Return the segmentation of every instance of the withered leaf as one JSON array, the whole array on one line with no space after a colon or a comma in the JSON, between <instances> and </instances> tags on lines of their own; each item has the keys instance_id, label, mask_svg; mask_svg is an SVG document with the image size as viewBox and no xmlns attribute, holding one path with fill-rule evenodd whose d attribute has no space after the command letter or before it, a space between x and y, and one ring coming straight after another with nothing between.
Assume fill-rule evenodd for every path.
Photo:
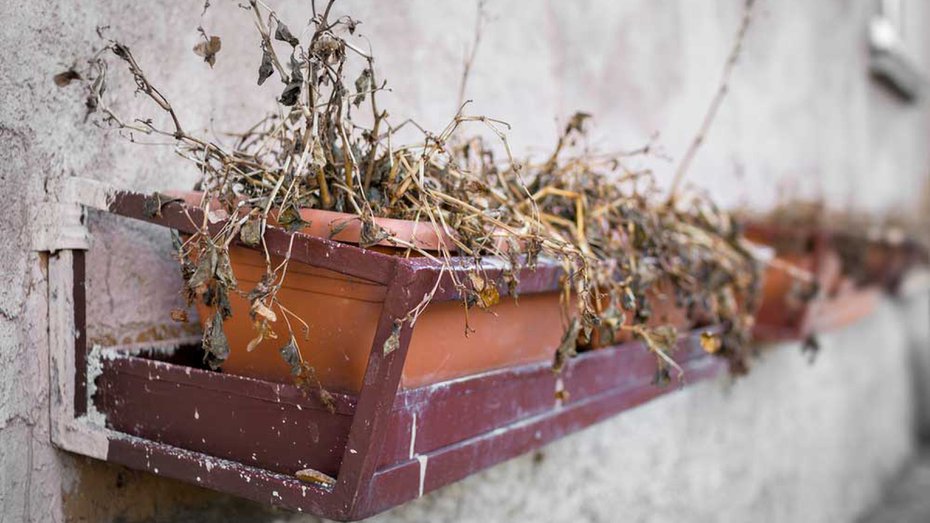
<instances>
[{"instance_id":1,"label":"withered leaf","mask_svg":"<svg viewBox=\"0 0 930 523\"><path fill-rule=\"evenodd\" d=\"M722 346L722 342L721 338L713 333L705 331L700 334L700 344L704 351L710 354L714 354L718 352Z\"/></svg>"},{"instance_id":2,"label":"withered leaf","mask_svg":"<svg viewBox=\"0 0 930 523\"><path fill-rule=\"evenodd\" d=\"M278 22L274 37L277 40L289 43L291 46L295 47L299 44L299 40L292 34L287 26L282 22L278 21Z\"/></svg>"},{"instance_id":3,"label":"withered leaf","mask_svg":"<svg viewBox=\"0 0 930 523\"><path fill-rule=\"evenodd\" d=\"M296 341L293 335L292 335L287 343L279 349L279 353L286 363L289 365L292 375L299 376L302 371L301 359Z\"/></svg>"},{"instance_id":4,"label":"withered leaf","mask_svg":"<svg viewBox=\"0 0 930 523\"><path fill-rule=\"evenodd\" d=\"M330 230L329 239L332 239L344 230L352 221L352 219L347 219L336 222L332 222L330 226Z\"/></svg>"},{"instance_id":5,"label":"withered leaf","mask_svg":"<svg viewBox=\"0 0 930 523\"><path fill-rule=\"evenodd\" d=\"M267 321L273 323L277 321L277 317L273 310L266 306L261 300L256 300L252 302L251 308L251 312L254 316L262 318Z\"/></svg>"},{"instance_id":6,"label":"withered leaf","mask_svg":"<svg viewBox=\"0 0 930 523\"><path fill-rule=\"evenodd\" d=\"M275 279L274 273L268 270L257 283L253 289L249 292L247 296L250 301L252 301L266 297L272 290L273 283Z\"/></svg>"},{"instance_id":7,"label":"withered leaf","mask_svg":"<svg viewBox=\"0 0 930 523\"><path fill-rule=\"evenodd\" d=\"M176 308L171 310L170 315L171 319L176 322L182 323L186 323L189 321L188 312L185 310Z\"/></svg>"},{"instance_id":8,"label":"withered leaf","mask_svg":"<svg viewBox=\"0 0 930 523\"><path fill-rule=\"evenodd\" d=\"M241 241L246 245L254 247L261 243L261 219L257 218L254 218L249 220L241 227L239 236Z\"/></svg>"},{"instance_id":9,"label":"withered leaf","mask_svg":"<svg viewBox=\"0 0 930 523\"><path fill-rule=\"evenodd\" d=\"M383 354L387 355L398 349L400 340L399 339L402 322L395 320L392 327L391 333L384 343L382 349Z\"/></svg>"},{"instance_id":10,"label":"withered leaf","mask_svg":"<svg viewBox=\"0 0 930 523\"><path fill-rule=\"evenodd\" d=\"M674 326L668 325L662 325L652 329L649 337L654 343L656 347L666 352L673 350L677 342L678 332Z\"/></svg>"},{"instance_id":11,"label":"withered leaf","mask_svg":"<svg viewBox=\"0 0 930 523\"><path fill-rule=\"evenodd\" d=\"M810 363L813 362L820 350L820 344L816 334L812 334L803 340L801 348L802 353L808 355Z\"/></svg>"},{"instance_id":12,"label":"withered leaf","mask_svg":"<svg viewBox=\"0 0 930 523\"><path fill-rule=\"evenodd\" d=\"M277 337L273 330L269 327L268 322L264 320L254 322L255 329L257 333L256 337L251 340L250 341L247 346L247 352L251 352L263 341L267 338L270 339L276 339Z\"/></svg>"},{"instance_id":13,"label":"withered leaf","mask_svg":"<svg viewBox=\"0 0 930 523\"><path fill-rule=\"evenodd\" d=\"M295 232L311 224L303 219L297 209L293 206L289 206L279 214L277 218L278 223L284 227L289 232Z\"/></svg>"},{"instance_id":14,"label":"withered leaf","mask_svg":"<svg viewBox=\"0 0 930 523\"><path fill-rule=\"evenodd\" d=\"M225 285L218 283L215 287L215 302L214 304L224 319L226 319L232 316L232 312L231 305L229 301L227 289Z\"/></svg>"},{"instance_id":15,"label":"withered leaf","mask_svg":"<svg viewBox=\"0 0 930 523\"><path fill-rule=\"evenodd\" d=\"M198 295L203 295L207 290L208 285L214 276L217 259L216 249L209 249L203 253L195 271L188 281L188 287Z\"/></svg>"},{"instance_id":16,"label":"withered leaf","mask_svg":"<svg viewBox=\"0 0 930 523\"><path fill-rule=\"evenodd\" d=\"M577 339L581 329L581 323L577 318L573 318L561 341L560 345L557 349L553 365L553 372L561 372L567 360L577 354Z\"/></svg>"},{"instance_id":17,"label":"withered leaf","mask_svg":"<svg viewBox=\"0 0 930 523\"><path fill-rule=\"evenodd\" d=\"M377 224L370 218L363 218L360 232L359 245L363 248L368 248L378 244L392 235L389 232Z\"/></svg>"},{"instance_id":18,"label":"withered leaf","mask_svg":"<svg viewBox=\"0 0 930 523\"><path fill-rule=\"evenodd\" d=\"M372 71L366 67L355 81L356 94L354 97L353 103L357 108L365 100L366 94L371 88L372 78Z\"/></svg>"},{"instance_id":19,"label":"withered leaf","mask_svg":"<svg viewBox=\"0 0 930 523\"><path fill-rule=\"evenodd\" d=\"M224 249L217 252L217 257L215 273L216 279L225 287L232 289L237 288L237 282L232 269L228 250Z\"/></svg>"},{"instance_id":20,"label":"withered leaf","mask_svg":"<svg viewBox=\"0 0 930 523\"><path fill-rule=\"evenodd\" d=\"M208 324L204 330L202 342L204 353L204 361L214 370L219 368L225 361L229 354L229 349L228 342L223 329L223 317L218 310L214 315L212 321Z\"/></svg>"},{"instance_id":21,"label":"withered leaf","mask_svg":"<svg viewBox=\"0 0 930 523\"><path fill-rule=\"evenodd\" d=\"M335 413L335 409L336 405L334 396L326 390L318 383L318 397L320 400L331 414Z\"/></svg>"},{"instance_id":22,"label":"withered leaf","mask_svg":"<svg viewBox=\"0 0 930 523\"><path fill-rule=\"evenodd\" d=\"M298 100L300 96L303 84L303 77L301 71L300 64L293 54L291 57L291 77L280 97L278 101L283 105L288 106L293 106Z\"/></svg>"},{"instance_id":23,"label":"withered leaf","mask_svg":"<svg viewBox=\"0 0 930 523\"><path fill-rule=\"evenodd\" d=\"M306 482L317 484L326 488L332 488L336 482L335 478L333 478L321 472L311 469L304 469L296 472L295 476L299 479Z\"/></svg>"},{"instance_id":24,"label":"withered leaf","mask_svg":"<svg viewBox=\"0 0 930 523\"><path fill-rule=\"evenodd\" d=\"M221 49L222 44L219 36L209 36L206 40L195 45L193 48L194 53L204 58L204 61L212 67L215 65L216 59L216 55Z\"/></svg>"},{"instance_id":25,"label":"withered leaf","mask_svg":"<svg viewBox=\"0 0 930 523\"><path fill-rule=\"evenodd\" d=\"M261 333L256 336L256 337L249 341L246 348L247 352L251 352L265 339Z\"/></svg>"},{"instance_id":26,"label":"withered leaf","mask_svg":"<svg viewBox=\"0 0 930 523\"><path fill-rule=\"evenodd\" d=\"M312 164L319 169L326 168L327 162L322 146L318 140L314 140L312 147L312 156L311 160Z\"/></svg>"},{"instance_id":27,"label":"withered leaf","mask_svg":"<svg viewBox=\"0 0 930 523\"><path fill-rule=\"evenodd\" d=\"M301 92L302 84L302 80L293 80L288 83L282 92L278 100L282 105L290 107L296 104Z\"/></svg>"},{"instance_id":28,"label":"withered leaf","mask_svg":"<svg viewBox=\"0 0 930 523\"><path fill-rule=\"evenodd\" d=\"M159 217L163 217L161 212L165 205L174 202L183 202L183 200L179 198L174 198L154 191L151 196L145 199L143 203L143 212L145 216L150 218Z\"/></svg>"},{"instance_id":29,"label":"withered leaf","mask_svg":"<svg viewBox=\"0 0 930 523\"><path fill-rule=\"evenodd\" d=\"M488 281L476 272L470 272L469 277L477 297L476 304L483 309L487 309L499 303L500 301L500 295L496 285Z\"/></svg>"},{"instance_id":30,"label":"withered leaf","mask_svg":"<svg viewBox=\"0 0 930 523\"><path fill-rule=\"evenodd\" d=\"M258 85L262 85L274 72L273 60L271 54L267 48L263 46L263 52L260 66L259 68Z\"/></svg>"},{"instance_id":31,"label":"withered leaf","mask_svg":"<svg viewBox=\"0 0 930 523\"><path fill-rule=\"evenodd\" d=\"M569 132L575 131L579 133L583 133L585 129L583 129L585 121L591 117L592 115L589 113L579 111L574 114L570 119L566 127L565 135L571 133Z\"/></svg>"},{"instance_id":32,"label":"withered leaf","mask_svg":"<svg viewBox=\"0 0 930 523\"><path fill-rule=\"evenodd\" d=\"M55 84L59 87L64 87L70 84L72 81L81 79L80 74L72 69L57 74L53 76L53 80Z\"/></svg>"}]
</instances>

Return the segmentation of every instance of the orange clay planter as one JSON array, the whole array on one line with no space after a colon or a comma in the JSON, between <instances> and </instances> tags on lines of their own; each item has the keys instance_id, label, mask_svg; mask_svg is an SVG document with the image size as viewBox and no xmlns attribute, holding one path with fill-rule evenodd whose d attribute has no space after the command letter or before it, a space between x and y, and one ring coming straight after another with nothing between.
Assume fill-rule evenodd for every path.
<instances>
[{"instance_id":1,"label":"orange clay planter","mask_svg":"<svg viewBox=\"0 0 930 523\"><path fill-rule=\"evenodd\" d=\"M877 303L879 292L874 287L859 287L845 274L842 262L826 234L808 231L792 230L757 223L747 225L746 235L749 240L773 247L776 251L776 262L768 264L763 279L762 297L753 333L754 338L764 341L771 341L806 338L815 333L845 326L855 322L871 313Z\"/></svg>"},{"instance_id":2,"label":"orange clay planter","mask_svg":"<svg viewBox=\"0 0 930 523\"><path fill-rule=\"evenodd\" d=\"M468 311L469 335L465 334L465 307L460 301L431 303L416 321L402 376L401 387L411 388L516 365L552 361L564 333L565 321L559 292L520 295L517 301L507 296L487 311L472 308ZM301 354L314 368L322 386L328 390L356 394L361 388L379 316L386 297L386 286L294 262L289 263L283 285L277 296L282 304L309 325L308 340L297 334ZM227 373L285 383L293 381L290 369L278 352L289 336L286 324L280 316L272 326L278 339L266 339L250 352L245 349L256 334L250 317L248 300L237 293L229 293L232 315L223 325L231 352L221 368ZM301 232L358 244L361 222L353 215L304 208L299 214L311 224ZM266 269L263 253L233 244L229 251L231 265L240 291L246 293L258 284ZM438 251L441 241L449 242L426 224L400 220L376 219L376 223L403 241L414 243L425 250ZM199 194L178 195L191 204L199 204ZM376 248L384 253L401 251L384 242ZM212 311L198 304L202 324ZM291 319L296 334L301 326ZM282 261L272 258L272 267Z\"/></svg>"},{"instance_id":3,"label":"orange clay planter","mask_svg":"<svg viewBox=\"0 0 930 523\"><path fill-rule=\"evenodd\" d=\"M675 302L674 287L670 281L666 280L657 284L646 292L652 313L646 323L647 327L656 327L666 325L674 327L680 332L685 332L696 326L696 322L690 319L686 308L680 306ZM583 350L598 349L631 341L635 338L632 332L622 327L613 332L605 326L592 330L591 339L585 342L579 334L579 348ZM629 327L632 322L633 313L627 312L623 327ZM604 299L604 306L608 300Z\"/></svg>"},{"instance_id":4,"label":"orange clay planter","mask_svg":"<svg viewBox=\"0 0 930 523\"><path fill-rule=\"evenodd\" d=\"M465 337L465 307L458 301L430 304L417 321L402 376L402 387L410 388L509 366L551 360L561 340L564 326L558 292L520 296L518 302L506 297L489 311L469 310L469 326L474 330ZM280 302L310 326L309 340L298 339L302 355L315 369L323 387L330 390L352 393L360 391L373 338L386 293L384 286L321 269L294 263L289 265L284 286L278 294ZM288 339L288 329L280 318L273 326L278 340L265 340L249 353L245 348L256 333L249 318L249 300L236 294L230 294L233 316L224 325L231 352L222 369L229 373L281 382L292 382L290 370L277 351ZM230 247L230 260L241 289L253 288L265 272L265 260L259 252L241 247ZM200 307L201 319L210 317L205 307Z\"/></svg>"},{"instance_id":5,"label":"orange clay planter","mask_svg":"<svg viewBox=\"0 0 930 523\"><path fill-rule=\"evenodd\" d=\"M837 242L841 253L850 265L850 273L857 283L868 285L878 285L892 293L897 293L900 285L910 270L928 263L928 254L926 249L914 240L906 238L871 238L846 233L837 235Z\"/></svg>"}]
</instances>

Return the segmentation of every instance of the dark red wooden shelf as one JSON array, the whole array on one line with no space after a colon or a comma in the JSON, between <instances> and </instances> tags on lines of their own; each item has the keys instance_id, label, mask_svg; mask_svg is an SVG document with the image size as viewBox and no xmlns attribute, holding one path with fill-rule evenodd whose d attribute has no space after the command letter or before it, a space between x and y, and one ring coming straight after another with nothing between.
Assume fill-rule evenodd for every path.
<instances>
[{"instance_id":1,"label":"dark red wooden shelf","mask_svg":"<svg viewBox=\"0 0 930 523\"><path fill-rule=\"evenodd\" d=\"M654 385L655 359L639 342L582 354L570 361L560 374L554 374L547 363L504 369L423 388L399 391L394 399L374 473L354 514L319 512L318 493L306 497L310 491L328 491L294 478L296 471L310 467L335 477L339 476L342 456L349 450L346 446L356 405L355 397L337 396L335 414L294 386L267 382L112 352L104 360L103 370L97 381L96 408L106 416L108 428L131 437L111 440L109 461L225 491L264 503L336 517L358 518L368 516L460 479L472 473L521 454L660 395L677 390L678 385ZM716 374L726 368L723 361L704 354L695 333L684 338L676 355L690 382ZM240 475L212 474L216 469L239 469Z\"/></svg>"},{"instance_id":2,"label":"dark red wooden shelf","mask_svg":"<svg viewBox=\"0 0 930 523\"><path fill-rule=\"evenodd\" d=\"M658 386L652 382L656 359L638 342L582 354L571 360L560 374L553 373L550 366L537 364L501 370L421 388L399 391L394 399L374 473L354 513L344 514L316 510L322 506L311 491L328 491L294 478L294 472L310 467L338 478L342 457L348 450L346 444L357 402L350 396L337 396L335 414L293 386L267 382L112 352L104 359L103 372L97 380L96 408L106 416L108 428L131 437L115 438L110 445L109 461L225 491L257 501L332 517L362 518L415 498L492 465L524 453L663 394L677 390L678 385ZM724 362L704 353L695 334L684 338L676 355L690 382L716 374L725 368ZM240 475L214 474L214 470L239 470Z\"/></svg>"}]
</instances>

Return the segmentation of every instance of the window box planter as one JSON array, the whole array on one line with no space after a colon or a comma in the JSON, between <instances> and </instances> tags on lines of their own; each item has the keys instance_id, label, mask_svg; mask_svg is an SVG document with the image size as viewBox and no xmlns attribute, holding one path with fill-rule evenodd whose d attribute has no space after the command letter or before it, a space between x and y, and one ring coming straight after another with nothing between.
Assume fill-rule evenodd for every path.
<instances>
[{"instance_id":1,"label":"window box planter","mask_svg":"<svg viewBox=\"0 0 930 523\"><path fill-rule=\"evenodd\" d=\"M285 256L290 245L293 262L385 286L384 302L379 308L359 390L334 394L333 410L292 384L203 369L197 347L181 349L168 356L131 355L116 348L86 350L82 247L57 248L50 260L50 311L53 375L57 377L52 396L53 441L64 449L289 509L343 521L370 516L676 389L654 385L655 358L639 341L620 344L605 350L589 351L569 360L560 374L553 373L550 361L527 362L430 384L403 383L418 327L401 326L396 346L385 347L395 323L431 289L440 273L439 265L425 258L402 258L312 236L269 228L263 236L271 255ZM120 215L156 223L186 233L194 233L189 216L199 223L200 211L175 201L164 205L152 197L91 187L93 194L78 190L74 200ZM703 351L698 331L680 336L675 356L689 383L724 371L726 362ZM519 288L521 303L528 297L557 291L561 268L543 263L536 271L521 270ZM455 302L459 296L442 280L435 296L436 303ZM485 269L495 284L501 268L490 262ZM146 213L155 201L160 213Z\"/></svg>"},{"instance_id":2,"label":"window box planter","mask_svg":"<svg viewBox=\"0 0 930 523\"><path fill-rule=\"evenodd\" d=\"M871 236L864 234L855 234L844 232L834 234L834 241L841 256L849 267L850 277L859 285L876 285L893 294L897 294L906 276L913 270L928 264L928 253L924 246L910 238L891 234Z\"/></svg>"},{"instance_id":3,"label":"window box planter","mask_svg":"<svg viewBox=\"0 0 930 523\"><path fill-rule=\"evenodd\" d=\"M880 295L879 288L874 285L856 283L847 272L830 233L820 230L781 227L757 222L746 225L746 235L749 240L772 247L776 254L775 263L769 263L764 275L762 300L757 315L753 335L757 340L770 341L805 339L816 333L843 327L858 321L872 312Z\"/></svg>"}]
</instances>

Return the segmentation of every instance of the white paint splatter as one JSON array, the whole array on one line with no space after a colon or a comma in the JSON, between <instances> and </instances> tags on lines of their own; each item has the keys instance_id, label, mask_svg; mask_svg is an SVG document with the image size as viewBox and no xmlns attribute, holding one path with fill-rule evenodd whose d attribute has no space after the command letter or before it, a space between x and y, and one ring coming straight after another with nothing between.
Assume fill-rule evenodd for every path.
<instances>
[{"instance_id":1,"label":"white paint splatter","mask_svg":"<svg viewBox=\"0 0 930 523\"><path fill-rule=\"evenodd\" d=\"M411 436L409 448L409 458L413 459L415 451L415 447L417 432L417 415L415 411L413 414L411 428Z\"/></svg>"},{"instance_id":2,"label":"white paint splatter","mask_svg":"<svg viewBox=\"0 0 930 523\"><path fill-rule=\"evenodd\" d=\"M419 463L419 490L418 497L422 497L424 490L425 478L428 460L428 455L417 455L416 458Z\"/></svg>"}]
</instances>

